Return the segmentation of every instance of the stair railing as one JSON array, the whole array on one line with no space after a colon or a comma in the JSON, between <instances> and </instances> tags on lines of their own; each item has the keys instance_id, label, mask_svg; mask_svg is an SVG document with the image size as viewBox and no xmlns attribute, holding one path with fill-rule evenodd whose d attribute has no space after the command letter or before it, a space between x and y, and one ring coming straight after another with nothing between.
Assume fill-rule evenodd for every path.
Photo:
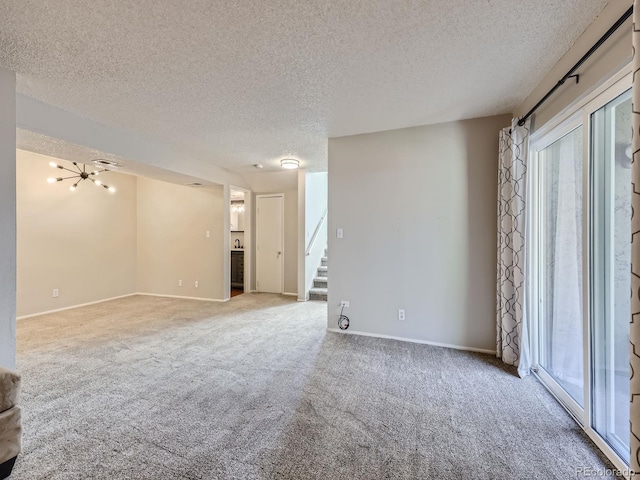
<instances>
[{"instance_id":1,"label":"stair railing","mask_svg":"<svg viewBox=\"0 0 640 480\"><path fill-rule=\"evenodd\" d=\"M316 227L305 253L305 256L309 256L313 246L315 242L321 227L327 216L328 210L326 208L323 214Z\"/></svg>"}]
</instances>

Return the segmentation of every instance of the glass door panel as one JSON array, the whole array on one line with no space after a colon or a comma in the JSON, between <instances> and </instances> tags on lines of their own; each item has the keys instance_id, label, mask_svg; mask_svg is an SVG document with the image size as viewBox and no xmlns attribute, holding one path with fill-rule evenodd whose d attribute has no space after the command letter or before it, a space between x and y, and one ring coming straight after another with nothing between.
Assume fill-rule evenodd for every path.
<instances>
[{"instance_id":1,"label":"glass door panel","mask_svg":"<svg viewBox=\"0 0 640 480\"><path fill-rule=\"evenodd\" d=\"M539 364L580 407L584 407L583 334L583 256L582 220L583 208L582 178L583 166L583 126L579 127L538 152L539 168L539 227L538 252L540 263L539 290Z\"/></svg>"},{"instance_id":2,"label":"glass door panel","mask_svg":"<svg viewBox=\"0 0 640 480\"><path fill-rule=\"evenodd\" d=\"M591 293L593 306L591 343L592 411L592 426L602 437L624 460L629 461L629 332L630 310L631 214L631 94L630 90L591 114L591 134L593 177L593 237Z\"/></svg>"}]
</instances>

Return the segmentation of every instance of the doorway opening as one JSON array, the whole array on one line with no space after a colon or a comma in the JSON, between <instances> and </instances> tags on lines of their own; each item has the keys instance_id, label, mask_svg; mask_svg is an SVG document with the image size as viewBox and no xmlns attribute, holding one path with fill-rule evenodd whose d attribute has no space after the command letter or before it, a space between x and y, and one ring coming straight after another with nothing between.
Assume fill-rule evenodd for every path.
<instances>
[{"instance_id":1,"label":"doorway opening","mask_svg":"<svg viewBox=\"0 0 640 480\"><path fill-rule=\"evenodd\" d=\"M245 191L230 189L230 278L230 297L234 297L243 294L245 290L245 228L247 216L246 217Z\"/></svg>"},{"instance_id":2,"label":"doorway opening","mask_svg":"<svg viewBox=\"0 0 640 480\"><path fill-rule=\"evenodd\" d=\"M260 292L283 294L284 290L284 194L256 195L256 289Z\"/></svg>"}]
</instances>

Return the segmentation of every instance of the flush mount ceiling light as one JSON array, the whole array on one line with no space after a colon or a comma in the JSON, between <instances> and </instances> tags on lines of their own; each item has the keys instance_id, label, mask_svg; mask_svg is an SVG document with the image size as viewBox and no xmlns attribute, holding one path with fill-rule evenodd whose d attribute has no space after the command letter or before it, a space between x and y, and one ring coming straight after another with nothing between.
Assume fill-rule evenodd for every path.
<instances>
[{"instance_id":1,"label":"flush mount ceiling light","mask_svg":"<svg viewBox=\"0 0 640 480\"><path fill-rule=\"evenodd\" d=\"M92 181L96 186L100 186L108 190L112 193L115 193L115 188L104 184L99 180L92 178L97 176L101 173L110 170L106 168L89 172L86 171L86 165L83 164L81 169L77 162L72 162L76 170L73 170L53 162L48 163L51 167L67 171L72 173L75 175L64 177L51 177L47 179L48 183L54 183L69 179L74 180L74 183L68 188L72 191L75 191L79 183L87 179Z\"/></svg>"},{"instance_id":2,"label":"flush mount ceiling light","mask_svg":"<svg viewBox=\"0 0 640 480\"><path fill-rule=\"evenodd\" d=\"M285 158L280 161L281 165L282 168L287 169L295 169L299 168L299 161L296 159L289 158Z\"/></svg>"},{"instance_id":3,"label":"flush mount ceiling light","mask_svg":"<svg viewBox=\"0 0 640 480\"><path fill-rule=\"evenodd\" d=\"M124 165L113 160L99 158L92 161L92 164L96 167L111 171L117 171L125 167Z\"/></svg>"}]
</instances>

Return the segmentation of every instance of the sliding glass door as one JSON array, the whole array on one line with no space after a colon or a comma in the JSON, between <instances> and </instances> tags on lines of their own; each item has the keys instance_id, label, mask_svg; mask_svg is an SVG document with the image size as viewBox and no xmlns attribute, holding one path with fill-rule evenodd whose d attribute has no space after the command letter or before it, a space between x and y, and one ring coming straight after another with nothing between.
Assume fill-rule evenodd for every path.
<instances>
[{"instance_id":1,"label":"sliding glass door","mask_svg":"<svg viewBox=\"0 0 640 480\"><path fill-rule=\"evenodd\" d=\"M577 405L582 409L584 396L583 371L583 273L582 265L583 242L582 235L583 193L583 127L580 125L541 150L538 155L540 182L539 264L540 268L539 303L539 364L562 388Z\"/></svg>"},{"instance_id":2,"label":"sliding glass door","mask_svg":"<svg viewBox=\"0 0 640 480\"><path fill-rule=\"evenodd\" d=\"M631 92L626 92L591 114L591 132L593 172L593 208L592 303L591 369L592 377L592 424L594 429L628 462L630 436L629 427L629 348L631 229Z\"/></svg>"},{"instance_id":3,"label":"sliding glass door","mask_svg":"<svg viewBox=\"0 0 640 480\"><path fill-rule=\"evenodd\" d=\"M629 463L629 357L631 222L631 109L630 75L621 75L587 99L569 115L534 135L531 142L532 202L530 229L529 296L528 313L533 319L535 370L539 378L573 415L592 439L620 469Z\"/></svg>"}]
</instances>

